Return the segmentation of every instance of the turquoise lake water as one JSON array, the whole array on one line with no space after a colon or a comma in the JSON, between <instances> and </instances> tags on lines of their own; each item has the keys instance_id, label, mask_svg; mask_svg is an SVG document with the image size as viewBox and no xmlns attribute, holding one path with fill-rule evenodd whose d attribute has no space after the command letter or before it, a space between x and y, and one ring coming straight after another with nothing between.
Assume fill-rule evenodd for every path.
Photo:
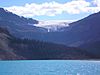
<instances>
[{"instance_id":1,"label":"turquoise lake water","mask_svg":"<svg viewBox=\"0 0 100 75\"><path fill-rule=\"evenodd\" d=\"M100 75L100 61L88 61L72 60L27 60L23 61L23 60L21 61L0 61L0 75Z\"/></svg>"}]
</instances>

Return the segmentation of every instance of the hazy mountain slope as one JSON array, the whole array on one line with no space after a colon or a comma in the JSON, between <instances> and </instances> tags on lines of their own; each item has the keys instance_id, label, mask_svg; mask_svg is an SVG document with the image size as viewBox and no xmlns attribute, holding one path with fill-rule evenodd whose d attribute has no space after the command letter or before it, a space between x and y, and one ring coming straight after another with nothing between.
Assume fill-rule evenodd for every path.
<instances>
[{"instance_id":1,"label":"hazy mountain slope","mask_svg":"<svg viewBox=\"0 0 100 75\"><path fill-rule=\"evenodd\" d=\"M79 47L85 50L90 53L97 58L100 58L100 41L91 42L93 41L83 44L80 46Z\"/></svg>"}]
</instances>

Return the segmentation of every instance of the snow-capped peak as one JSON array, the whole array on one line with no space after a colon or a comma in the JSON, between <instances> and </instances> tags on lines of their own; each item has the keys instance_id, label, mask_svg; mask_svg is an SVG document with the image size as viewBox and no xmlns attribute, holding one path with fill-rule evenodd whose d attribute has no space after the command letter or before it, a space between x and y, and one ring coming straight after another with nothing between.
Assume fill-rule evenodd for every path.
<instances>
[{"instance_id":1,"label":"snow-capped peak","mask_svg":"<svg viewBox=\"0 0 100 75\"><path fill-rule=\"evenodd\" d=\"M48 29L48 32L53 31L59 31L57 30L64 27L68 27L70 25L68 24L72 22L70 21L68 21L64 20L66 21L62 20L64 21L60 20L52 20L48 21L39 21L39 23L37 24L35 24L35 26L42 27Z\"/></svg>"}]
</instances>

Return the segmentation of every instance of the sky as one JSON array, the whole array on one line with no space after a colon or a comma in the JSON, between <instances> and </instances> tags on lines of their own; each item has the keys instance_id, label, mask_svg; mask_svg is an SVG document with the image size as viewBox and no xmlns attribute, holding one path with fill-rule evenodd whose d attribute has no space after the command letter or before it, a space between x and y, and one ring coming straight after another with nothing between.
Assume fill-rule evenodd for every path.
<instances>
[{"instance_id":1,"label":"sky","mask_svg":"<svg viewBox=\"0 0 100 75\"><path fill-rule=\"evenodd\" d=\"M7 9L7 10L16 14L20 16L28 17L33 18L39 20L78 20L83 18L93 13L99 12L100 10L100 0L0 0L0 7Z\"/></svg>"}]
</instances>

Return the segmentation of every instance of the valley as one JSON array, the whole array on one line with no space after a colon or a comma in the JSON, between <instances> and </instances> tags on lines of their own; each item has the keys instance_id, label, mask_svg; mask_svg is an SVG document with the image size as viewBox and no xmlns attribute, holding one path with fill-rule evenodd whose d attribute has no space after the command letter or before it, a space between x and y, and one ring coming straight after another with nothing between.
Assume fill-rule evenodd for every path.
<instances>
[{"instance_id":1,"label":"valley","mask_svg":"<svg viewBox=\"0 0 100 75\"><path fill-rule=\"evenodd\" d=\"M100 59L100 37L100 12L92 14L80 20L76 21L39 21L31 18L27 18L20 16L17 15L2 8L0 8L0 59L3 60L11 60L28 59L32 60L33 59L49 59L72 59Z\"/></svg>"}]
</instances>

